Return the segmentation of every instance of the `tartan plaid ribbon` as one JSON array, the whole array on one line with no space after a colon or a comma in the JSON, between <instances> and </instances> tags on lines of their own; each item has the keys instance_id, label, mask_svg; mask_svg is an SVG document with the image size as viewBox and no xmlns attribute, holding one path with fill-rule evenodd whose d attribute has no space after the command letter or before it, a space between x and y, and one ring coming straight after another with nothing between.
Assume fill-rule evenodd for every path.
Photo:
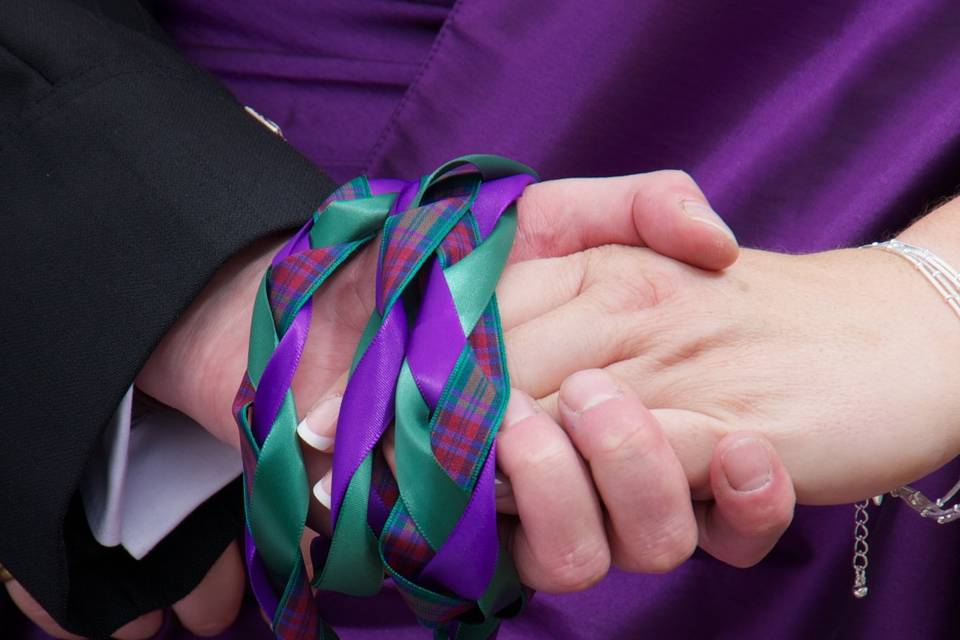
<instances>
[{"instance_id":1,"label":"tartan plaid ribbon","mask_svg":"<svg viewBox=\"0 0 960 640\"><path fill-rule=\"evenodd\" d=\"M497 536L494 490L495 438L508 400L509 386L501 328L494 290L510 250L516 226L515 200L536 177L529 168L496 156L464 156L413 182L358 178L338 188L275 257L260 283L251 323L248 367L233 407L241 435L246 521L246 560L253 590L279 639L336 638L317 610L324 590L365 597L379 593L386 575L392 580L417 617L438 638L485 638L495 636L500 619L520 611L527 595ZM338 421L331 494L332 535L316 537L310 544L311 582L301 549L310 497L304 465L296 438L297 419L291 384L309 333L313 297L333 272L378 235L382 234L376 277L376 305L355 354ZM395 429L396 475L384 461L380 443L389 428Z\"/></svg>"}]
</instances>

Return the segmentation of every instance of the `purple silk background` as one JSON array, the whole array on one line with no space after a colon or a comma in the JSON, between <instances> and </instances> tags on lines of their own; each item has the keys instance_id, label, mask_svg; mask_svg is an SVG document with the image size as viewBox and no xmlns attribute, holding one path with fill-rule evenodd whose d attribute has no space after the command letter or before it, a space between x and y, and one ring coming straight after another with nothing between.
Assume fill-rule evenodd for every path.
<instances>
[{"instance_id":1,"label":"purple silk background","mask_svg":"<svg viewBox=\"0 0 960 640\"><path fill-rule=\"evenodd\" d=\"M406 2L379 0L168 0L162 3L165 24L183 53L221 78L240 99L279 123L291 143L341 181L356 174L413 177L463 153L499 153L530 164L545 178L623 174L662 168L681 168L691 173L746 246L801 253L883 239L958 189L960 174L960 9L955 0L881 0L739 3L716 0L546 1L477 0ZM500 638L949 638L953 607L960 598L960 526L937 527L890 500L871 516L869 597L860 602L851 597L852 508L799 508L794 524L767 559L748 571L729 568L698 552L686 565L664 576L629 575L616 571L588 592L562 596L538 594L524 615L503 625ZM428 637L394 592L371 602L338 597L325 601L329 619L344 639ZM239 621L224 638L270 638L249 601ZM918 484L933 493L952 484L960 469L956 463ZM192 637L171 621L161 637L178 640Z\"/></svg>"}]
</instances>

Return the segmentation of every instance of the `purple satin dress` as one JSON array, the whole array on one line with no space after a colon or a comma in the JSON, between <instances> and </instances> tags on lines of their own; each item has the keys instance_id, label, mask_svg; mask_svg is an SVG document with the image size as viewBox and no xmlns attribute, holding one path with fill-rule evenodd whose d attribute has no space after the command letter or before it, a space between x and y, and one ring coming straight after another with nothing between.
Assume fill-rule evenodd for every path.
<instances>
[{"instance_id":1,"label":"purple satin dress","mask_svg":"<svg viewBox=\"0 0 960 640\"><path fill-rule=\"evenodd\" d=\"M822 250L886 238L960 185L960 9L954 0L870 0L744 3L694 0L612 0L532 2L481 0L403 2L388 0L166 0L165 23L183 53L221 78L237 96L280 124L290 142L339 180L364 172L374 176L415 176L458 154L478 152L500 153L532 165L545 177L624 174L660 168L683 168L692 174L745 246L792 252ZM936 526L889 499L881 509L871 508L869 598L851 597L852 507L799 508L794 523L767 559L751 570L732 569L699 552L686 564L665 576L630 575L617 571L585 593L560 596L537 594L525 614L504 624L499 638L734 638L738 639L879 638L960 638L951 608L960 600L960 525ZM370 601L338 597L327 600L328 618L344 639L429 638L394 592ZM228 638L269 638L270 634L249 602ZM934 493L951 485L960 472L955 462L918 485ZM173 640L192 637L170 622L162 637Z\"/></svg>"}]
</instances>

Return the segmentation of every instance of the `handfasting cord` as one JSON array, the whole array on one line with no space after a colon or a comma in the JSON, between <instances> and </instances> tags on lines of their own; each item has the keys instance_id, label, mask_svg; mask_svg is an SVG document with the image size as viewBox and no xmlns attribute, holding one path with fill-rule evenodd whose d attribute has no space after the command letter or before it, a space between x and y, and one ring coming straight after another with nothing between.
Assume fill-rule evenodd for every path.
<instances>
[{"instance_id":1,"label":"handfasting cord","mask_svg":"<svg viewBox=\"0 0 960 640\"><path fill-rule=\"evenodd\" d=\"M233 407L241 435L244 480L246 560L252 588L279 639L337 638L318 612L313 589L366 597L379 593L385 574L390 576L422 624L433 629L437 638L486 638L495 635L500 619L520 611L527 595L497 535L494 488L495 438L508 400L509 384L495 288L510 251L516 227L515 201L536 175L527 167L496 156L466 156L445 164L418 182L358 178L340 187L273 259L259 286L252 319L247 371ZM332 537L318 537L312 544L313 581L309 584L300 546L308 510L309 486L296 435L297 419L291 384L309 333L313 296L337 268L382 231L376 279L376 305L355 354L338 421L331 494ZM396 477L386 464L379 444L390 426L395 427Z\"/></svg>"}]
</instances>

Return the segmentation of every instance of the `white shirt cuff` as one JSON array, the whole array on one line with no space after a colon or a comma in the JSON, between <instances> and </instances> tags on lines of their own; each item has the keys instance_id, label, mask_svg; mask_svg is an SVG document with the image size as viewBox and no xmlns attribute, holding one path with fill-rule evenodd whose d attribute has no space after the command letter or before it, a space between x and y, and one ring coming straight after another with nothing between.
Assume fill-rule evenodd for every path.
<instances>
[{"instance_id":1,"label":"white shirt cuff","mask_svg":"<svg viewBox=\"0 0 960 640\"><path fill-rule=\"evenodd\" d=\"M241 474L242 467L239 452L210 434L197 423L175 410L164 408L133 412L133 387L131 386L102 435L100 443L81 485L81 494L89 526L96 540L105 547L121 545L135 558L140 560L195 509Z\"/></svg>"}]
</instances>

